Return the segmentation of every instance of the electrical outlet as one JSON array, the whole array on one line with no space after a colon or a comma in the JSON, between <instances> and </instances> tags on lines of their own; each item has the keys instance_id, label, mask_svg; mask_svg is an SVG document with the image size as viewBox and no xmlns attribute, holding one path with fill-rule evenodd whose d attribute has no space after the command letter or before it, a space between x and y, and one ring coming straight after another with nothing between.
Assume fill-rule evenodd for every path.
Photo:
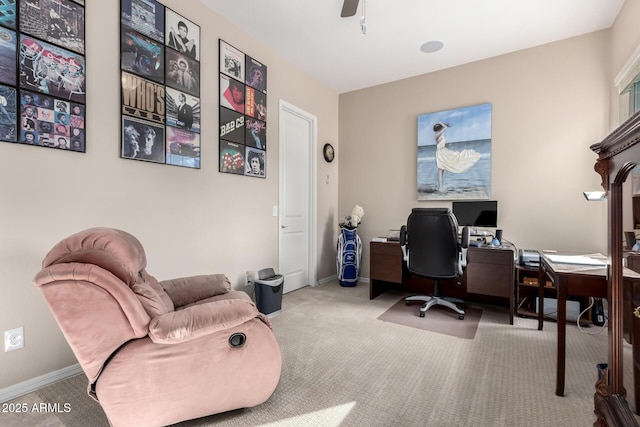
<instances>
[{"instance_id":1,"label":"electrical outlet","mask_svg":"<svg viewBox=\"0 0 640 427\"><path fill-rule=\"evenodd\" d=\"M11 330L4 331L4 341L5 345L4 348L5 352L12 351L24 347L24 332L23 327L19 327Z\"/></svg>"},{"instance_id":2,"label":"electrical outlet","mask_svg":"<svg viewBox=\"0 0 640 427\"><path fill-rule=\"evenodd\" d=\"M251 285L253 282L253 273L250 271L246 271L245 276L245 285L246 287L251 286Z\"/></svg>"}]
</instances>

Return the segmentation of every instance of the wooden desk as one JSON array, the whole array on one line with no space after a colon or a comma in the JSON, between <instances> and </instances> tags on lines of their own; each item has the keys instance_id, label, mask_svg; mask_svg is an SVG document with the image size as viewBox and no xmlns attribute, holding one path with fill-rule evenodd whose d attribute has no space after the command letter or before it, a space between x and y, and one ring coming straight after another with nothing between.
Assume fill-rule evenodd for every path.
<instances>
[{"instance_id":1,"label":"wooden desk","mask_svg":"<svg viewBox=\"0 0 640 427\"><path fill-rule=\"evenodd\" d=\"M514 309L515 253L513 247L490 247L469 247L467 253L467 266L460 281L465 285L463 289L457 289L453 287L447 287L447 292L456 297L466 300L469 296L496 297L509 300L509 322L513 324ZM406 289L420 293L426 293L425 284L425 279L418 280L409 273L404 262L401 247L398 242L370 242L370 299L374 299L383 292L398 285Z\"/></svg>"},{"instance_id":2,"label":"wooden desk","mask_svg":"<svg viewBox=\"0 0 640 427\"><path fill-rule=\"evenodd\" d=\"M587 297L607 298L608 287L607 268L587 265L555 263L549 258L550 254L540 253L539 282L539 296L538 329L543 330L544 296L544 284L548 279L552 282L556 290L557 296L557 350L556 395L564 396L566 347L566 309L567 295ZM640 274L626 268L624 268L624 283L629 287L640 283ZM589 257L607 263L607 258L600 254L590 254ZM640 402L640 396L636 391L636 407ZM636 390L640 384L636 384Z\"/></svg>"}]
</instances>

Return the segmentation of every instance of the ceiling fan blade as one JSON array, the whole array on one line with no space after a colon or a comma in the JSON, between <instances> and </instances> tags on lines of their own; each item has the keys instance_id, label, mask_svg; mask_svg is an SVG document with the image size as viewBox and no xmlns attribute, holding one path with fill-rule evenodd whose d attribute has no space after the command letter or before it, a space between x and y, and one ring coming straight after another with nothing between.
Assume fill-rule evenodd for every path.
<instances>
[{"instance_id":1,"label":"ceiling fan blade","mask_svg":"<svg viewBox=\"0 0 640 427\"><path fill-rule=\"evenodd\" d=\"M340 16L343 17L350 17L355 15L357 11L359 0L344 0L342 11Z\"/></svg>"}]
</instances>

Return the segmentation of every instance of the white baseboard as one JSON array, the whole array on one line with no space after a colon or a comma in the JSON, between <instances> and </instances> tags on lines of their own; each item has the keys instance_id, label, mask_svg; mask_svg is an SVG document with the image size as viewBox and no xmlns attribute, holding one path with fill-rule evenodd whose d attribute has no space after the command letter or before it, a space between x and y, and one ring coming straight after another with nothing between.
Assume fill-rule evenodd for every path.
<instances>
[{"instance_id":1,"label":"white baseboard","mask_svg":"<svg viewBox=\"0 0 640 427\"><path fill-rule=\"evenodd\" d=\"M53 383L73 376L83 372L79 364L76 364L71 366L52 372L40 376L11 386L1 389L0 390L0 402L5 402L32 392Z\"/></svg>"},{"instance_id":2,"label":"white baseboard","mask_svg":"<svg viewBox=\"0 0 640 427\"><path fill-rule=\"evenodd\" d=\"M318 285L323 285L330 282L338 279L337 275L334 275L327 277L318 280ZM357 282L365 283L369 283L369 278L359 276L357 280Z\"/></svg>"},{"instance_id":3,"label":"white baseboard","mask_svg":"<svg viewBox=\"0 0 640 427\"><path fill-rule=\"evenodd\" d=\"M337 279L337 275L334 274L334 275L327 277L326 277L322 279L318 279L317 285L323 285Z\"/></svg>"}]
</instances>

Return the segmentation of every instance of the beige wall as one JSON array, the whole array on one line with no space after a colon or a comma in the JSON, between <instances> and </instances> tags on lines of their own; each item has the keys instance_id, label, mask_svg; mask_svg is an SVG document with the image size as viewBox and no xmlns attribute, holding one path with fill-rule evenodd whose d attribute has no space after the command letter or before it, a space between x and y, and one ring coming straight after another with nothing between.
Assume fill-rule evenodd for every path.
<instances>
[{"instance_id":1,"label":"beige wall","mask_svg":"<svg viewBox=\"0 0 640 427\"><path fill-rule=\"evenodd\" d=\"M611 30L610 49L610 59L611 73L610 86L611 108L611 129L615 128L620 122L620 114L619 110L620 104L617 88L614 86L613 81L635 51L640 45L640 27L637 23L637 17L640 16L640 0L626 0L622 9ZM625 230L630 230L634 228L632 212L632 207L630 199L632 193L631 180L631 176L629 176L623 187L623 192L628 195L623 202L623 226Z\"/></svg>"},{"instance_id":2,"label":"beige wall","mask_svg":"<svg viewBox=\"0 0 640 427\"><path fill-rule=\"evenodd\" d=\"M640 44L640 28L636 19L640 16L640 0L626 0L621 11L616 20L611 30L611 40L609 45L610 55L609 59L610 63L611 77L610 81L611 89L611 123L614 128L618 123L619 106L617 89L614 87L613 80Z\"/></svg>"},{"instance_id":3,"label":"beige wall","mask_svg":"<svg viewBox=\"0 0 640 427\"><path fill-rule=\"evenodd\" d=\"M348 213L355 203L362 205L366 213L359 232L364 243L361 277L369 277L369 258L368 243L372 237L385 234L388 229L401 227L413 207L450 206L450 202L416 201L417 115L483 103L492 103L492 198L499 201L498 223L506 238L520 248L592 251L606 252L606 203L586 203L582 191L599 188L599 176L592 170L596 157L589 147L609 132L609 57L608 31L602 31L433 73L340 95L340 162L339 211Z\"/></svg>"},{"instance_id":4,"label":"beige wall","mask_svg":"<svg viewBox=\"0 0 640 427\"><path fill-rule=\"evenodd\" d=\"M59 239L84 228L95 226L114 226L133 232L145 246L149 262L148 271L160 279L186 275L217 272L227 274L236 287L243 283L244 271L278 266L278 219L272 216L272 206L278 205L278 100L282 99L318 117L318 157L324 141L336 142L338 133L338 95L292 66L254 38L239 30L197 1L165 0L166 5L201 26L202 114L202 169L198 170L119 159L119 1L91 1L87 6L87 154L80 154L4 143L0 143L0 172L4 183L0 188L0 331L24 326L26 348L6 353L0 350L0 389L76 363L74 358L37 289L30 283L45 254ZM268 163L266 180L218 173L218 41L219 37L268 65ZM319 279L335 274L335 261L324 256L334 245L333 224L326 233L326 225L335 223L337 208L337 163L329 165L322 161L318 166L318 228ZM328 173L332 178L325 184Z\"/></svg>"},{"instance_id":5,"label":"beige wall","mask_svg":"<svg viewBox=\"0 0 640 427\"><path fill-rule=\"evenodd\" d=\"M606 205L584 202L581 191L598 187L599 181L592 169L595 156L587 147L607 134L615 104L609 82L640 41L640 32L632 22L640 12L640 0L628 0L612 32L600 32L435 73L338 96L273 53L270 49L197 2L165 0L165 4L202 27L202 91L203 125L201 171L119 159L119 2L90 2L87 8L88 140L86 155L0 143L0 170L5 183L0 189L0 331L24 325L27 345L21 350L0 354L0 389L76 363L43 300L30 282L47 250L62 237L89 226L116 226L138 235L148 251L149 271L159 278L222 271L239 288L244 271L277 265L277 218L271 217L271 207L278 204L277 104L280 97L318 117L318 159L323 143L332 142L338 153L334 163L318 162L318 279L335 275L335 241L338 218L349 214L354 204L364 205L366 214L360 230L365 246L362 275L368 278L368 239L403 224L412 206L449 206L448 202L416 202L416 118L419 114L487 102L493 105L492 197L500 201L499 220L507 238L521 247L606 251ZM217 173L217 55L218 37L225 40L269 66L269 142L267 180L258 180Z\"/></svg>"}]
</instances>

